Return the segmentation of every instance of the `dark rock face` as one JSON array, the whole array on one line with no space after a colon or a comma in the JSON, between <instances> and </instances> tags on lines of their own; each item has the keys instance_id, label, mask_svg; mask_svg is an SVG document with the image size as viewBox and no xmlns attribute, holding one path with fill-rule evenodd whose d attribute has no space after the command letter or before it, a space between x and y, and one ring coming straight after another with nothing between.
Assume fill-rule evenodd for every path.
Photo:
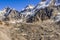
<instances>
[{"instance_id":1,"label":"dark rock face","mask_svg":"<svg viewBox=\"0 0 60 40\"><path fill-rule=\"evenodd\" d=\"M35 14L35 15L29 18L28 22L31 21L37 21L41 20L41 21L45 20L50 19L52 15L53 9L52 9L48 7L46 7L46 8L38 10Z\"/></svg>"},{"instance_id":2,"label":"dark rock face","mask_svg":"<svg viewBox=\"0 0 60 40\"><path fill-rule=\"evenodd\" d=\"M6 7L5 9L4 7L5 12L8 12L10 9L10 7Z\"/></svg>"},{"instance_id":3,"label":"dark rock face","mask_svg":"<svg viewBox=\"0 0 60 40\"><path fill-rule=\"evenodd\" d=\"M42 8L36 12L34 16L32 16L29 18L28 18L27 22L32 22L41 20L42 21L49 19L51 19L51 17L55 17L55 15L57 15L60 10L60 6L59 5L57 6L53 6L45 7L44 9Z\"/></svg>"}]
</instances>

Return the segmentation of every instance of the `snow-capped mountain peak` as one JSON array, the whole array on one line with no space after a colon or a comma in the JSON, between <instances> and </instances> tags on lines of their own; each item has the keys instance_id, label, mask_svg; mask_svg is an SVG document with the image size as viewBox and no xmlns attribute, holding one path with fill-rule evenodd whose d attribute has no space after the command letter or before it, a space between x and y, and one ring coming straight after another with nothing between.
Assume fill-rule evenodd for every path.
<instances>
[{"instance_id":1,"label":"snow-capped mountain peak","mask_svg":"<svg viewBox=\"0 0 60 40\"><path fill-rule=\"evenodd\" d=\"M7 12L12 8L8 7L5 7L3 10L5 13Z\"/></svg>"},{"instance_id":2,"label":"snow-capped mountain peak","mask_svg":"<svg viewBox=\"0 0 60 40\"><path fill-rule=\"evenodd\" d=\"M24 8L27 9L33 9L35 7L32 5L28 5Z\"/></svg>"},{"instance_id":3,"label":"snow-capped mountain peak","mask_svg":"<svg viewBox=\"0 0 60 40\"><path fill-rule=\"evenodd\" d=\"M35 7L32 5L27 5L25 8L24 7L20 13L24 15L28 15L32 12L30 11Z\"/></svg>"},{"instance_id":4,"label":"snow-capped mountain peak","mask_svg":"<svg viewBox=\"0 0 60 40\"><path fill-rule=\"evenodd\" d=\"M44 8L46 5L46 1L41 1L43 2L39 2L36 7L36 9Z\"/></svg>"},{"instance_id":5,"label":"snow-capped mountain peak","mask_svg":"<svg viewBox=\"0 0 60 40\"><path fill-rule=\"evenodd\" d=\"M4 9L0 11L0 16L4 16L10 9L9 7L5 7Z\"/></svg>"},{"instance_id":6,"label":"snow-capped mountain peak","mask_svg":"<svg viewBox=\"0 0 60 40\"><path fill-rule=\"evenodd\" d=\"M24 8L23 7L22 11L25 10L30 10L34 8L34 6L30 4L28 5Z\"/></svg>"}]
</instances>

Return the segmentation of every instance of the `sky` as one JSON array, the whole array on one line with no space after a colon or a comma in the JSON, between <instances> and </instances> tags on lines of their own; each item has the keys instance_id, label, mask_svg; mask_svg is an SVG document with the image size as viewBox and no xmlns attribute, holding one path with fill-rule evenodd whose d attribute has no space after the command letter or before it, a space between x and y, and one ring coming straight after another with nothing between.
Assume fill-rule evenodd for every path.
<instances>
[{"instance_id":1,"label":"sky","mask_svg":"<svg viewBox=\"0 0 60 40\"><path fill-rule=\"evenodd\" d=\"M19 11L21 10L26 6L30 4L34 5L34 6L38 4L41 0L0 0L0 10L1 10L8 6L15 9Z\"/></svg>"}]
</instances>

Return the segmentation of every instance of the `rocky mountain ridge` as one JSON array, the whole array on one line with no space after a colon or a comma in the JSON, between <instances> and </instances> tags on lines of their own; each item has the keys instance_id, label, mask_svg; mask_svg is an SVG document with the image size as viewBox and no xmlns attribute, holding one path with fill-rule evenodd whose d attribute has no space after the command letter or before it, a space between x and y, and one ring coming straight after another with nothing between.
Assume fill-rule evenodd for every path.
<instances>
[{"instance_id":1,"label":"rocky mountain ridge","mask_svg":"<svg viewBox=\"0 0 60 40\"><path fill-rule=\"evenodd\" d=\"M23 22L31 22L29 23L36 21L43 20L41 21L48 19L54 18L56 14L57 16L60 10L60 6L58 1L60 0L56 1L57 0L45 0L47 1L42 1L37 4L36 6L28 5L23 9L20 11L20 12L14 9L8 7L7 6L4 10L0 11L1 16L0 14L1 18L0 19L6 21L14 21L12 20Z\"/></svg>"}]
</instances>

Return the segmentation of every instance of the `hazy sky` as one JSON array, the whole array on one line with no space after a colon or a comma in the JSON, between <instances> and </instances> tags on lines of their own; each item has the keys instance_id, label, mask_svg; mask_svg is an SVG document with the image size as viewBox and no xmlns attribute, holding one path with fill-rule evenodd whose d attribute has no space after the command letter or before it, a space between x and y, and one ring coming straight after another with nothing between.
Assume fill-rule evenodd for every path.
<instances>
[{"instance_id":1,"label":"hazy sky","mask_svg":"<svg viewBox=\"0 0 60 40\"><path fill-rule=\"evenodd\" d=\"M12 8L15 8L16 10L20 10L19 11L27 5L29 4L36 5L38 4L36 3L38 3L42 0L0 0L0 10L1 10L6 7L9 6Z\"/></svg>"}]
</instances>

